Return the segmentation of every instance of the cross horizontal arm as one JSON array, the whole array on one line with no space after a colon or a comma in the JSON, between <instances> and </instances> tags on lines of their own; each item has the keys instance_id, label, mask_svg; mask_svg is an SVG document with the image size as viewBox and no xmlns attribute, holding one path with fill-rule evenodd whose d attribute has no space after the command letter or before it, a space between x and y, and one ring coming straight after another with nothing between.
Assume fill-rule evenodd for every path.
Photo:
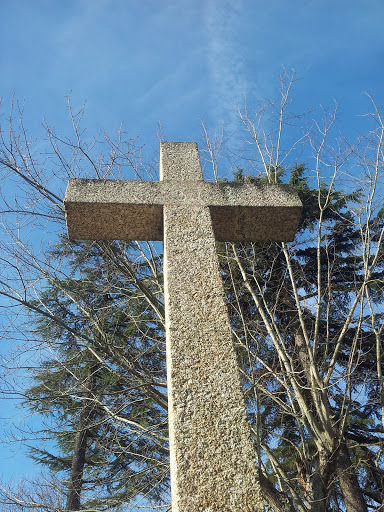
<instances>
[{"instance_id":1,"label":"cross horizontal arm","mask_svg":"<svg viewBox=\"0 0 384 512\"><path fill-rule=\"evenodd\" d=\"M293 188L288 185L274 185L196 182L192 181L168 181L156 182L138 181L73 179L69 181L64 203L66 212L69 235L70 239L107 240L163 240L163 205L172 205L209 206L216 239L220 241L293 241L299 218L302 205Z\"/></svg>"}]
</instances>

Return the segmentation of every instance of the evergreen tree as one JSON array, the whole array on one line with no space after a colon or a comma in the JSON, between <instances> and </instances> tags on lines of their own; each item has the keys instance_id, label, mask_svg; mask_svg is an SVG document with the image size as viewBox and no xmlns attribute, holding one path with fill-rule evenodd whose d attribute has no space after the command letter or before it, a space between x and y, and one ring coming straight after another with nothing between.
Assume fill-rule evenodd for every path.
<instances>
[{"instance_id":1,"label":"evergreen tree","mask_svg":"<svg viewBox=\"0 0 384 512\"><path fill-rule=\"evenodd\" d=\"M384 211L382 195L384 125L378 109L373 108L374 128L366 137L353 146L339 140L328 142L336 114L326 115L295 137L293 124L302 117L284 119L293 78L284 75L281 104L269 104L271 115L265 124L266 110L237 112L245 140L237 155L246 168L235 173L236 182L289 183L297 190L304 204L298 232L293 243L218 244L225 286L260 473L260 482L267 509L276 512L361 512L381 509L383 501L384 385L383 377L384 289ZM63 239L54 251L41 252L39 246L25 242L26 229L42 234L47 227L65 233L62 193L56 189L58 181L81 175L107 178L133 177L153 176L153 165L144 165L141 150L120 133L116 141L105 139L111 154L95 155L97 144L83 142L79 124L82 112L72 118L75 137L63 140L48 128L54 162L63 172L62 177L35 161L31 143L18 135L14 119L0 142L0 164L5 176L17 183L18 198L2 198L4 212L0 242L2 272L0 297L31 312L31 325L35 325L44 360L26 397L25 404L48 419L47 433L56 445L31 447L32 456L59 476L65 484L66 505L61 506L62 494L45 505L40 498L1 502L44 510L77 508L91 510L128 509L142 496L159 505L169 503L164 337L161 262L156 250L119 242L74 243ZM215 178L219 174L217 157L225 139L207 141L207 154L211 156ZM11 322L3 327L9 338ZM296 158L310 163L293 165ZM33 337L26 327L27 342ZM236 150L230 148L228 162ZM285 126L290 131L284 140Z\"/></svg>"},{"instance_id":2,"label":"evergreen tree","mask_svg":"<svg viewBox=\"0 0 384 512\"><path fill-rule=\"evenodd\" d=\"M119 508L136 496L143 495L156 502L162 501L168 480L167 454L166 401L162 391L165 377L164 336L162 325L127 273L133 264L116 244L86 244L64 241L55 250L57 258L66 253L72 269L68 277L53 283L43 291L40 300L51 313L52 317L36 317L37 332L48 345L54 348L54 357L45 361L34 378L36 384L29 390L27 404L32 410L49 417L57 426L50 434L56 442L56 452L52 453L36 448L31 449L32 456L37 461L66 476L68 489L66 510L85 508L109 509ZM145 265L136 264L142 285L151 286L149 272ZM118 254L119 260L111 258L111 253ZM124 250L133 252L129 245Z\"/></svg>"},{"instance_id":3,"label":"evergreen tree","mask_svg":"<svg viewBox=\"0 0 384 512\"><path fill-rule=\"evenodd\" d=\"M316 187L310 184L304 163L285 173L281 168L273 171L278 182L288 181L299 193L304 206L295 243L218 244L233 326L259 458L264 493L277 510L300 510L309 507L311 511L343 510L341 503L353 500L358 510L365 510L367 504L380 502L382 490L382 468L377 462L377 448L383 442L382 429L376 418L381 417L377 374L376 339L370 324L371 315L362 307L352 315L350 323L346 326L346 317L359 287L367 281L361 236L348 204L360 204L363 194L358 190L347 194L321 183ZM83 507L123 507L135 497L144 494L159 504L167 494L167 459L165 397L159 394L159 383L164 384L164 333L155 311L161 310L161 301L155 298L160 290L146 264L139 263L133 275L126 268L128 246L101 243L97 244L72 243L57 247L58 255L68 249L73 271L69 279L55 283L45 291L42 300L55 315L55 320L39 319L39 332L46 340L54 338L59 347L57 359L48 361L36 378L38 383L30 391L33 407L52 415L56 407L60 425L70 422L71 430L60 429L55 433L60 456L34 450L34 457L53 469L68 473L68 510L79 508L81 494ZM383 300L383 256L380 250L365 290L376 304ZM369 225L370 240L374 244L383 228L383 214L378 210ZM268 178L252 177L239 170L234 175L235 182L265 183ZM138 430L125 429L124 421L135 421ZM335 376L327 379L336 352ZM58 332L57 317L63 321L64 328ZM320 288L322 301L315 302Z\"/></svg>"},{"instance_id":4,"label":"evergreen tree","mask_svg":"<svg viewBox=\"0 0 384 512\"><path fill-rule=\"evenodd\" d=\"M365 225L367 237L363 238L350 204L361 209L364 199L361 191L346 193L321 183L316 188L310 185L305 164L292 168L287 180L297 191L304 205L295 242L291 244L262 243L221 245L221 260L226 283L235 338L238 344L251 420L255 430L260 463L264 465L265 491L283 507L284 497L289 496L288 510L340 511L344 509L362 511L381 503L383 498L383 468L380 448L384 441L384 432L380 423L382 402L380 394L380 377L384 369L382 359L377 357L377 348L382 352L384 310L373 315L369 306L371 301L382 307L384 302L384 250L379 246L384 228L383 209L378 209ZM249 181L257 183L260 179L245 175L239 169L234 180L241 182ZM276 182L283 182L286 173L277 169ZM359 308L352 308L360 292ZM372 254L366 255L368 243ZM280 487L280 493L276 491L275 483ZM364 285L365 298L360 291ZM376 333L371 327L376 322Z\"/></svg>"}]
</instances>

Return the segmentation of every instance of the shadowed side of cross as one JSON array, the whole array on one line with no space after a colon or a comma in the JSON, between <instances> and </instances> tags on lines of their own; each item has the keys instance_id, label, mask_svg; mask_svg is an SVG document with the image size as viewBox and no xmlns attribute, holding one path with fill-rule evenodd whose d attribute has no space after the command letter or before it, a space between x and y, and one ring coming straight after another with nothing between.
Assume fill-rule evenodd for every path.
<instances>
[{"instance_id":1,"label":"shadowed side of cross","mask_svg":"<svg viewBox=\"0 0 384 512\"><path fill-rule=\"evenodd\" d=\"M101 240L164 240L164 261L167 358L172 504L172 512L255 511L262 510L258 475L236 357L215 245L215 239L223 241L289 241L293 239L301 211L301 202L292 188L286 185L220 184L204 182L196 143L161 143L160 166L160 182L70 180L65 197L65 205L69 237L74 239Z\"/></svg>"}]
</instances>

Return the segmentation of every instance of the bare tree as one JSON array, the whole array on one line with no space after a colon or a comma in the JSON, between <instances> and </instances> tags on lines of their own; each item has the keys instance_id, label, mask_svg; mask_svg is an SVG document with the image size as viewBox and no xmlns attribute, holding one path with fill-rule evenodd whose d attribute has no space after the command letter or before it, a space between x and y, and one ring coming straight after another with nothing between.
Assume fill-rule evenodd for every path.
<instances>
[{"instance_id":1,"label":"bare tree","mask_svg":"<svg viewBox=\"0 0 384 512\"><path fill-rule=\"evenodd\" d=\"M375 124L370 134L353 145L342 139L331 139L337 111L324 112L322 121L314 121L293 139L293 123L302 119L287 112L294 75L283 74L281 104L272 104L253 113L246 108L237 112L244 129L242 160L238 158L237 165L246 167L237 172L237 179L271 182L289 181L298 191L305 206L295 243L289 244L228 245L223 249L223 267L226 271L230 303L249 404L266 498L275 510L294 510L324 512L330 510L345 510L352 512L381 509L383 497L383 462L382 351L384 316L383 311L383 238L384 234L383 183L383 125L381 116L375 105L371 117ZM289 125L289 144L285 150L285 129ZM298 153L300 161L309 162L298 166Z\"/></svg>"},{"instance_id":2,"label":"bare tree","mask_svg":"<svg viewBox=\"0 0 384 512\"><path fill-rule=\"evenodd\" d=\"M0 498L3 512L25 512L32 509L38 512L58 512L64 509L65 497L65 490L60 482L54 473L44 474L42 473L32 480L25 480L18 482L14 487L10 482L4 486L0 486Z\"/></svg>"},{"instance_id":3,"label":"bare tree","mask_svg":"<svg viewBox=\"0 0 384 512\"><path fill-rule=\"evenodd\" d=\"M11 313L17 306L28 319L22 326L12 317L3 325L5 336L15 337L15 330L30 327L25 341L14 354L14 369L20 372L20 361L34 376L34 381L17 391L25 406L47 419L38 435L59 442L61 456L55 456L44 448L33 448L32 454L36 460L69 475L63 482L68 487L66 510L78 510L81 501L99 508L101 502L116 509L136 499L168 500L168 472L163 317L160 259L154 247L122 243L76 244L66 239L62 198L68 178L79 174L104 178L125 176L141 179L143 175L152 176L152 166L145 167L134 141L125 139L122 130L114 141L105 136L101 142L97 139L83 145L79 127L82 111L74 116L69 105L75 137L74 141L59 137L46 125L47 139L39 153L44 162L39 162L22 123L22 109L17 130L12 111L7 134L2 132L0 163L3 181L9 187L17 186L17 195L11 200L9 194L2 196L3 235L1 242L2 277L0 294L7 302ZM98 144L108 146L109 156L92 153ZM62 174L53 172L57 165ZM28 236L36 237L30 243Z\"/></svg>"},{"instance_id":4,"label":"bare tree","mask_svg":"<svg viewBox=\"0 0 384 512\"><path fill-rule=\"evenodd\" d=\"M206 163L212 167L214 180L233 172L235 181L290 182L301 196L304 206L297 237L292 244L218 244L230 311L260 471L260 478L267 510L311 512L381 510L383 499L383 442L384 438L383 337L383 121L373 102L372 131L352 144L334 133L337 122L337 110L324 111L319 121L312 112L302 117L291 113L290 93L294 85L294 75L284 74L281 81L281 100L253 111L247 105L237 113L240 130L233 138L211 137L204 128ZM21 121L16 127L13 112L7 130L1 132L0 161L3 183L16 192L2 196L3 232L0 243L2 273L0 294L12 311L29 312L32 328L18 351L35 350L34 362L40 396L20 389L26 401L45 404L39 411L51 422L43 432L56 438L70 417L73 435L59 458L68 502L62 509L95 508L138 509L149 501L166 510L169 498L168 475L161 256L158 245L115 243L76 244L66 240L62 199L68 177L155 179L156 158L146 154L136 139L128 139L121 128L115 141L104 135L91 140L81 128L82 111L74 114L70 108L74 138L60 137L46 125L47 140L35 149ZM46 375L59 375L66 378L64 388L47 384ZM20 326L13 316L4 327L11 337ZM112 469L107 473L100 470L101 464ZM65 351L70 343L74 352Z\"/></svg>"}]
</instances>

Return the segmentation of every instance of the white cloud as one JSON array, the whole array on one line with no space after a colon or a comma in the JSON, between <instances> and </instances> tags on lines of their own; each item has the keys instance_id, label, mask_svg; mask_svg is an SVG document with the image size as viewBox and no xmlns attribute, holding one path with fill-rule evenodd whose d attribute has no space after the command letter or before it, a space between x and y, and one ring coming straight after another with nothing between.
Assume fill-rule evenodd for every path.
<instances>
[{"instance_id":1,"label":"white cloud","mask_svg":"<svg viewBox=\"0 0 384 512\"><path fill-rule=\"evenodd\" d=\"M228 118L228 112L233 110L238 105L243 103L244 96L249 89L248 75L244 59L244 51L239 43L241 31L241 15L244 11L243 1L234 2L214 0L209 0L206 5L204 19L205 28L207 37L207 56L211 77L211 91L212 115L217 121Z\"/></svg>"}]
</instances>

